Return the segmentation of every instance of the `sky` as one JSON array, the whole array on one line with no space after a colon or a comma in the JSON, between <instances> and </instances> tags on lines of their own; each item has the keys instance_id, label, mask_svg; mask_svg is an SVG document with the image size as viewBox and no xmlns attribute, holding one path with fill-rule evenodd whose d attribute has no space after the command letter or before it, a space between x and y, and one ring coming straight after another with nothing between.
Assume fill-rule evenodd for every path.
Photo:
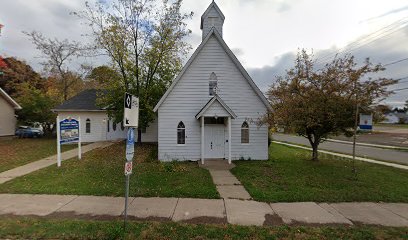
<instances>
[{"instance_id":1,"label":"sky","mask_svg":"<svg viewBox=\"0 0 408 240\"><path fill-rule=\"evenodd\" d=\"M274 81L276 76L283 75L287 69L293 66L297 50L304 48L314 54L318 67L332 59L336 53L342 54L347 53L353 54L359 62L368 57L375 63L390 64L379 76L397 79L403 78L400 83L391 87L391 89L399 89L408 87L408 56L408 2L404 0L289 0L215 0L226 18L223 27L223 38L261 90L265 92ZM45 36L86 42L90 40L85 36L90 30L76 17L69 13L83 9L85 4L84 0L0 0L0 24L4 25L0 39L0 56L14 56L25 61L38 71L42 69L38 52L22 31L41 31ZM194 17L187 22L192 34L186 39L192 46L191 54L201 41L200 17L212 0L184 0L182 10L186 12L194 11ZM401 106L408 98L408 90L400 90L383 102L393 106ZM88 64L98 65L102 64L101 60L87 59ZM396 63L392 63L403 59L407 59Z\"/></svg>"}]
</instances>

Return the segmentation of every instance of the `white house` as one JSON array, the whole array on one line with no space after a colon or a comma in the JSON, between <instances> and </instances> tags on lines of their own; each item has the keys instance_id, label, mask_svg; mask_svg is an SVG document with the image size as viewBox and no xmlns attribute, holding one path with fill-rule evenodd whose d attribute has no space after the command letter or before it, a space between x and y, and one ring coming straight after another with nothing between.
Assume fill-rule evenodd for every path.
<instances>
[{"instance_id":1,"label":"white house","mask_svg":"<svg viewBox=\"0 0 408 240\"><path fill-rule=\"evenodd\" d=\"M263 160L268 159L268 125L259 125L259 121L266 113L270 106L267 100L222 38L223 28L225 17L215 2L212 2L201 17L202 41L193 54L154 109L158 114L158 153L159 159L164 161L177 160L199 160L221 158L230 160L245 159L252 159Z\"/></svg>"},{"instance_id":2,"label":"white house","mask_svg":"<svg viewBox=\"0 0 408 240\"><path fill-rule=\"evenodd\" d=\"M81 92L52 110L59 115L60 120L71 117L71 118L80 119L81 133L82 142L92 142L101 141L122 139L126 138L126 129L121 122L116 124L108 117L106 109L101 108L97 106L96 102L98 90L94 89L89 89ZM157 142L157 123L153 122L149 128L142 133L142 139L146 142Z\"/></svg>"},{"instance_id":3,"label":"white house","mask_svg":"<svg viewBox=\"0 0 408 240\"><path fill-rule=\"evenodd\" d=\"M0 116L0 137L3 136L12 136L15 134L17 119L15 114L15 110L17 110L21 109L21 106L14 100L1 88L0 89L0 107L1 111Z\"/></svg>"},{"instance_id":4,"label":"white house","mask_svg":"<svg viewBox=\"0 0 408 240\"><path fill-rule=\"evenodd\" d=\"M267 112L270 107L269 103L222 38L224 16L216 3L212 2L201 17L202 41L182 70L154 108L158 118L142 133L142 141L147 142L158 142L158 158L163 161L180 160L200 160L204 163L204 159L227 159L228 161L242 159L249 159L264 160L268 159L268 126L260 124L260 120ZM124 130L118 127L114 135L105 111L95 106L96 93L94 89L87 92L82 93L55 109L61 117L74 116L80 116L82 122L90 120L89 132L86 124L82 124L83 140L88 141L106 140L125 137Z\"/></svg>"}]
</instances>

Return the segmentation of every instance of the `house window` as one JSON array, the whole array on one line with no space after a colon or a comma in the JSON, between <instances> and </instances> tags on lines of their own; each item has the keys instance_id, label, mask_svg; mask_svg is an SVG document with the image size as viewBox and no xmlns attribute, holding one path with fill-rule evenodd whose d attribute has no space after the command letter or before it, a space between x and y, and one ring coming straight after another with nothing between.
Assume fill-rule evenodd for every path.
<instances>
[{"instance_id":1,"label":"house window","mask_svg":"<svg viewBox=\"0 0 408 240\"><path fill-rule=\"evenodd\" d=\"M116 131L116 126L117 128L116 124L117 125L114 121L112 124L113 131Z\"/></svg>"},{"instance_id":2,"label":"house window","mask_svg":"<svg viewBox=\"0 0 408 240\"><path fill-rule=\"evenodd\" d=\"M218 88L217 84L218 80L217 82L217 77L215 73L213 71L210 75L209 82L209 96L214 96L217 92L217 86Z\"/></svg>"},{"instance_id":3,"label":"house window","mask_svg":"<svg viewBox=\"0 0 408 240\"><path fill-rule=\"evenodd\" d=\"M243 123L241 127L241 143L249 143L249 126L247 122L246 121L244 122Z\"/></svg>"},{"instance_id":4,"label":"house window","mask_svg":"<svg viewBox=\"0 0 408 240\"><path fill-rule=\"evenodd\" d=\"M181 121L180 121L177 127L177 144L185 144L185 126L183 122Z\"/></svg>"},{"instance_id":5,"label":"house window","mask_svg":"<svg viewBox=\"0 0 408 240\"><path fill-rule=\"evenodd\" d=\"M86 133L90 133L91 131L91 122L89 118L87 119L86 120Z\"/></svg>"},{"instance_id":6,"label":"house window","mask_svg":"<svg viewBox=\"0 0 408 240\"><path fill-rule=\"evenodd\" d=\"M107 132L110 132L110 122L111 121L107 120Z\"/></svg>"},{"instance_id":7,"label":"house window","mask_svg":"<svg viewBox=\"0 0 408 240\"><path fill-rule=\"evenodd\" d=\"M124 130L124 126L122 121L121 123L121 128L122 132Z\"/></svg>"}]
</instances>

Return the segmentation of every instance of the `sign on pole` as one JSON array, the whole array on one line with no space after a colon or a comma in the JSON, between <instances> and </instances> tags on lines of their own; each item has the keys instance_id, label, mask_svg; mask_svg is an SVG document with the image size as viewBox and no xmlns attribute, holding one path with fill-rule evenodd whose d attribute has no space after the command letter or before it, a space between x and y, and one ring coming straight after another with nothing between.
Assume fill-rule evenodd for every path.
<instances>
[{"instance_id":1,"label":"sign on pole","mask_svg":"<svg viewBox=\"0 0 408 240\"><path fill-rule=\"evenodd\" d=\"M127 161L131 161L133 160L134 152L134 128L129 128L127 133L126 148L126 159Z\"/></svg>"},{"instance_id":2,"label":"sign on pole","mask_svg":"<svg viewBox=\"0 0 408 240\"><path fill-rule=\"evenodd\" d=\"M63 119L61 122L58 115L57 117L57 166L60 167L61 165L61 145L67 143L78 142L78 158L81 159L81 149L80 128L80 121L79 117L78 120L71 118Z\"/></svg>"},{"instance_id":3,"label":"sign on pole","mask_svg":"<svg viewBox=\"0 0 408 240\"><path fill-rule=\"evenodd\" d=\"M139 111L139 100L136 96L126 93L125 92L124 105L124 118L123 122L125 127L138 127Z\"/></svg>"},{"instance_id":4,"label":"sign on pole","mask_svg":"<svg viewBox=\"0 0 408 240\"><path fill-rule=\"evenodd\" d=\"M371 131L372 129L372 114L360 114L360 121L359 126L360 130Z\"/></svg>"},{"instance_id":5,"label":"sign on pole","mask_svg":"<svg viewBox=\"0 0 408 240\"><path fill-rule=\"evenodd\" d=\"M134 128L138 128L139 112L139 100L137 97L127 93L125 93L124 104L124 116L123 123L124 121L124 126L129 127L127 134L126 145L126 157L125 170L124 172L126 177L125 194L125 198L124 221L124 231L126 232L127 208L128 205L129 187L130 174L132 174L132 162L134 155L134 145L135 139Z\"/></svg>"},{"instance_id":6,"label":"sign on pole","mask_svg":"<svg viewBox=\"0 0 408 240\"><path fill-rule=\"evenodd\" d=\"M125 175L127 176L131 174L132 174L132 161L127 161L125 164Z\"/></svg>"}]
</instances>

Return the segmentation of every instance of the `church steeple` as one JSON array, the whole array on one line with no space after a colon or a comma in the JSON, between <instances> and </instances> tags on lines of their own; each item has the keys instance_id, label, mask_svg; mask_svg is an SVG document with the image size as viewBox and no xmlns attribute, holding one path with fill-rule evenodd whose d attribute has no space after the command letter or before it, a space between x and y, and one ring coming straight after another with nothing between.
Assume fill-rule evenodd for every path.
<instances>
[{"instance_id":1,"label":"church steeple","mask_svg":"<svg viewBox=\"0 0 408 240\"><path fill-rule=\"evenodd\" d=\"M225 18L225 17L217 5L213 0L212 2L206 10L201 17L201 22L200 27L202 30L202 40L205 40L204 39L211 30L214 27L222 37L223 31L223 25Z\"/></svg>"}]
</instances>

